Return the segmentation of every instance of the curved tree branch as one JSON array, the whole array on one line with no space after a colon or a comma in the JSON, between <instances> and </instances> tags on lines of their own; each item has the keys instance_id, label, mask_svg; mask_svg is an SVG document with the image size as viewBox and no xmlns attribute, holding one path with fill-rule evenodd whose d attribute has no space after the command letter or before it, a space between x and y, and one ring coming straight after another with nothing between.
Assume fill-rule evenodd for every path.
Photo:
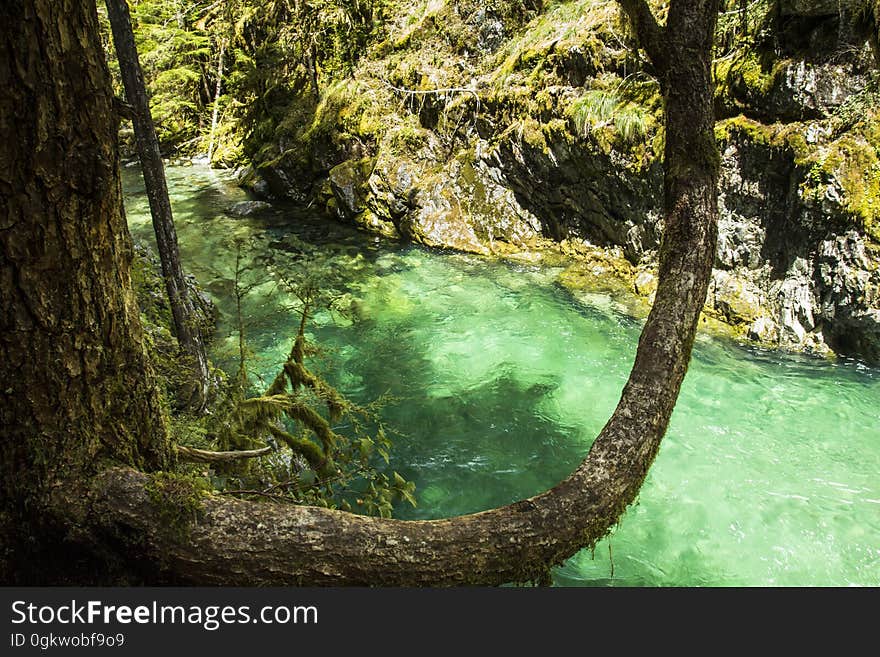
<instances>
[{"instance_id":1,"label":"curved tree branch","mask_svg":"<svg viewBox=\"0 0 880 657\"><path fill-rule=\"evenodd\" d=\"M618 0L619 5L627 16L636 34L637 41L641 47L647 54L654 66L662 76L666 73L667 65L666 28L659 25L646 0Z\"/></svg>"},{"instance_id":2,"label":"curved tree branch","mask_svg":"<svg viewBox=\"0 0 880 657\"><path fill-rule=\"evenodd\" d=\"M164 581L233 585L303 584L408 585L494 584L543 578L548 568L601 539L635 498L656 455L671 416L689 362L698 320L710 279L717 232L717 150L714 142L710 69L711 50L718 0L672 0L666 34L671 88L666 95L667 134L665 192L665 230L660 256L659 284L654 304L640 337L635 362L616 409L579 467L565 480L544 493L501 508L448 519L421 521L381 519L321 508L204 497L197 518L182 531L171 531L160 521L167 509L160 509L150 492L151 476L127 467L107 470L85 483L87 491L56 487L53 508L67 526L90 527L110 544L132 545L131 537L137 537L137 549L164 571ZM657 49L656 34L648 48Z\"/></svg>"},{"instance_id":3,"label":"curved tree branch","mask_svg":"<svg viewBox=\"0 0 880 657\"><path fill-rule=\"evenodd\" d=\"M263 456L268 454L272 451L272 447L268 447L252 450L222 451L212 451L178 445L174 449L180 461L208 463L227 462Z\"/></svg>"}]
</instances>

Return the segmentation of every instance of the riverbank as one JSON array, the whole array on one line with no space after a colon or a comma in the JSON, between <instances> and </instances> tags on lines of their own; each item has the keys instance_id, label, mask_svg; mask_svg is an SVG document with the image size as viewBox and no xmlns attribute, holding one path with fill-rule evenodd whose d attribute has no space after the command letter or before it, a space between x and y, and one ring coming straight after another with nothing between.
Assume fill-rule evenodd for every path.
<instances>
[{"instance_id":1,"label":"riverbank","mask_svg":"<svg viewBox=\"0 0 880 657\"><path fill-rule=\"evenodd\" d=\"M236 242L265 282L243 301L254 376L271 377L286 357L296 322L274 281L282 273L261 263L295 255L299 240L320 249L344 284L353 312L345 316L321 312L309 336L324 349L313 365L352 400L365 405L386 392L382 421L399 433L389 467L416 484L417 508L395 507L396 517L418 519L452 516L508 503L553 485L579 463L615 405L630 368L641 325L604 293L576 297L556 283L569 261L518 262L385 240L348 225L278 206L245 216L231 212L249 199L228 175L199 165L167 171L183 259L211 296L219 312L213 358L234 368L237 339L232 290ZM697 340L693 360L666 438L637 503L609 538L553 571L556 585L692 586L697 585L878 585L878 544L880 385L877 369L841 359L835 362L736 345L704 334ZM130 226L137 239L150 242L152 227L138 176L126 176L126 204Z\"/></svg>"},{"instance_id":2,"label":"riverbank","mask_svg":"<svg viewBox=\"0 0 880 657\"><path fill-rule=\"evenodd\" d=\"M620 286L649 301L662 226L662 104L657 84L646 68L613 2L576 1L468 11L469 3L429 3L415 8L393 7L385 38L369 45L347 75L327 80L317 96L311 86L290 96L260 123L263 137L243 140L251 164L241 181L265 198L291 199L378 234L466 252L534 258L562 252L577 261L564 284ZM747 15L721 19L715 68L717 132L722 164L718 252L704 314L730 334L765 347L880 361L880 248L878 231L880 169L876 63L869 44L842 47L837 29L838 15L803 15L793 3L750 2ZM618 280L596 281L598 271Z\"/></svg>"}]
</instances>

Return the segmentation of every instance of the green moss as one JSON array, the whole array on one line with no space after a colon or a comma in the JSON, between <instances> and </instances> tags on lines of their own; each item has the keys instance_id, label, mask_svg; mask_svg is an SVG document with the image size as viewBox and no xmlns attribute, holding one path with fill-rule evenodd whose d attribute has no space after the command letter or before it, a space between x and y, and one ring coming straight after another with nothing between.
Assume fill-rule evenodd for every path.
<instances>
[{"instance_id":1,"label":"green moss","mask_svg":"<svg viewBox=\"0 0 880 657\"><path fill-rule=\"evenodd\" d=\"M865 231L876 240L880 240L880 174L880 160L874 146L854 136L847 135L836 142L835 147L821 164L823 177L829 174L835 175L845 193L844 206L854 217Z\"/></svg>"},{"instance_id":2,"label":"green moss","mask_svg":"<svg viewBox=\"0 0 880 657\"><path fill-rule=\"evenodd\" d=\"M151 502L157 510L163 529L178 536L187 534L191 525L196 522L203 507L203 501L213 488L209 482L198 477L168 472L158 472L153 475L146 487L147 492Z\"/></svg>"},{"instance_id":3,"label":"green moss","mask_svg":"<svg viewBox=\"0 0 880 657\"><path fill-rule=\"evenodd\" d=\"M714 66L715 88L715 98L718 105L728 111L739 111L758 104L760 100L770 94L779 83L779 79L789 64L791 60L776 58L772 51L760 51L747 44L743 44L740 50L736 51L729 59L718 61Z\"/></svg>"},{"instance_id":4,"label":"green moss","mask_svg":"<svg viewBox=\"0 0 880 657\"><path fill-rule=\"evenodd\" d=\"M786 150L794 157L795 164L802 164L806 162L818 147L809 145L803 135L804 129L804 124L797 123L785 124L766 124L756 120L748 118L743 115L739 115L734 117L716 122L715 135L717 141L722 144L734 138L758 145L773 149Z\"/></svg>"},{"instance_id":5,"label":"green moss","mask_svg":"<svg viewBox=\"0 0 880 657\"><path fill-rule=\"evenodd\" d=\"M746 55L735 63L731 70L731 74L737 76L748 92L757 96L764 96L772 90L777 81L779 74L784 70L787 63L785 60L777 60L768 65L755 52L747 51Z\"/></svg>"},{"instance_id":6,"label":"green moss","mask_svg":"<svg viewBox=\"0 0 880 657\"><path fill-rule=\"evenodd\" d=\"M388 134L388 141L382 145L392 148L392 153L414 153L427 144L429 137L429 132L420 125L414 116L410 115L401 120ZM388 126L387 116L385 125Z\"/></svg>"},{"instance_id":7,"label":"green moss","mask_svg":"<svg viewBox=\"0 0 880 657\"><path fill-rule=\"evenodd\" d=\"M521 123L519 128L523 142L545 153L549 152L549 147L540 123L534 119L529 117L524 119Z\"/></svg>"},{"instance_id":8,"label":"green moss","mask_svg":"<svg viewBox=\"0 0 880 657\"><path fill-rule=\"evenodd\" d=\"M633 266L624 258L594 247L585 247L567 240L560 243L562 253L574 259L574 263L559 274L558 283L567 289L575 291L606 292L621 295L631 295L634 286L635 272Z\"/></svg>"},{"instance_id":9,"label":"green moss","mask_svg":"<svg viewBox=\"0 0 880 657\"><path fill-rule=\"evenodd\" d=\"M716 140L723 143L734 137L746 138L751 143L765 146L770 144L774 134L771 128L764 124L741 115L735 117L717 122L715 126L715 134Z\"/></svg>"}]
</instances>

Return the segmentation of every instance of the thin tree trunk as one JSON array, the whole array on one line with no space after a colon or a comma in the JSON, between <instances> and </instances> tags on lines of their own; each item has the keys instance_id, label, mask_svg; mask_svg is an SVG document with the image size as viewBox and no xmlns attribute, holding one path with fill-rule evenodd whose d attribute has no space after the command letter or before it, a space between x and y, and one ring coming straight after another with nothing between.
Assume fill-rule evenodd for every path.
<instances>
[{"instance_id":1,"label":"thin tree trunk","mask_svg":"<svg viewBox=\"0 0 880 657\"><path fill-rule=\"evenodd\" d=\"M209 139L208 158L209 164L213 157L215 142L214 140L218 122L220 101L222 86L222 80L224 65L224 58L226 42L222 39L220 47L217 70L217 80Z\"/></svg>"},{"instance_id":2,"label":"thin tree trunk","mask_svg":"<svg viewBox=\"0 0 880 657\"><path fill-rule=\"evenodd\" d=\"M206 353L197 312L189 294L181 262L177 238L162 160L136 47L126 0L105 0L127 101L133 109L134 116L133 123L138 152L148 197L161 265L173 321L175 334L181 348L191 361L194 375L194 386L189 405L198 411L204 407L209 389L209 374Z\"/></svg>"},{"instance_id":3,"label":"thin tree trunk","mask_svg":"<svg viewBox=\"0 0 880 657\"><path fill-rule=\"evenodd\" d=\"M306 51L306 62L313 88L316 96L320 96L320 91L317 67L317 49L315 43L310 41Z\"/></svg>"},{"instance_id":4,"label":"thin tree trunk","mask_svg":"<svg viewBox=\"0 0 880 657\"><path fill-rule=\"evenodd\" d=\"M634 499L659 448L687 369L697 325L710 278L716 239L718 157L714 142L710 74L711 47L718 0L672 0L665 29L646 21L664 56L656 65L664 84L667 120L665 230L656 300L641 335L633 368L618 405L580 467L548 492L501 508L444 520L406 521L371 518L328 509L231 500L187 490L130 467L155 466L170 458L150 379L137 380L138 389L121 388L144 363L127 274L127 251L117 248L125 229L121 220L115 134L106 121L111 105L106 71L95 63L98 51L96 18L87 0L41 0L27 0L28 7L39 6L41 20L23 18L3 4L0 13L17 37L0 37L8 52L0 60L0 84L12 87L10 107L2 107L4 139L0 146L0 192L14 210L0 234L2 241L3 381L14 381L1 419L14 433L2 436L5 503L15 496L19 477L40 479L46 488L46 517L71 543L138 567L150 581L213 584L350 584L395 585L494 584L547 577L548 568L603 537ZM129 467L112 467L90 478L80 463L61 481L45 479L43 443L50 446L51 463L63 463L67 454L90 454L90 446L103 445ZM4 118L17 107L35 108L34 119L19 124ZM84 66L98 66L82 86L77 82ZM84 32L89 42L84 53L71 35Z\"/></svg>"}]
</instances>

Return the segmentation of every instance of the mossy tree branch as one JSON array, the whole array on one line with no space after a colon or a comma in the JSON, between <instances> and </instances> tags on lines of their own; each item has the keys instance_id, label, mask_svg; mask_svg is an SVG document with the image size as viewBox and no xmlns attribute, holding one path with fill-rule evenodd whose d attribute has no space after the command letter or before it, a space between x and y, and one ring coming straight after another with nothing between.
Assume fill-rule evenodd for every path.
<instances>
[{"instance_id":1,"label":"mossy tree branch","mask_svg":"<svg viewBox=\"0 0 880 657\"><path fill-rule=\"evenodd\" d=\"M663 85L662 79L666 74L668 63L667 32L667 28L659 24L646 0L618 0L619 5L627 16L634 30L638 44L647 54L650 60L661 76L661 85Z\"/></svg>"},{"instance_id":2,"label":"mossy tree branch","mask_svg":"<svg viewBox=\"0 0 880 657\"><path fill-rule=\"evenodd\" d=\"M270 426L269 430L275 439L285 444L293 453L301 455L309 465L322 479L326 479L337 474L333 460L316 444L305 438L295 436L276 426Z\"/></svg>"},{"instance_id":3,"label":"mossy tree branch","mask_svg":"<svg viewBox=\"0 0 880 657\"><path fill-rule=\"evenodd\" d=\"M213 463L220 463L259 457L264 456L272 452L272 448L268 446L264 448L252 450L224 451L212 451L199 449L180 445L175 445L175 451L179 460L186 462Z\"/></svg>"}]
</instances>

